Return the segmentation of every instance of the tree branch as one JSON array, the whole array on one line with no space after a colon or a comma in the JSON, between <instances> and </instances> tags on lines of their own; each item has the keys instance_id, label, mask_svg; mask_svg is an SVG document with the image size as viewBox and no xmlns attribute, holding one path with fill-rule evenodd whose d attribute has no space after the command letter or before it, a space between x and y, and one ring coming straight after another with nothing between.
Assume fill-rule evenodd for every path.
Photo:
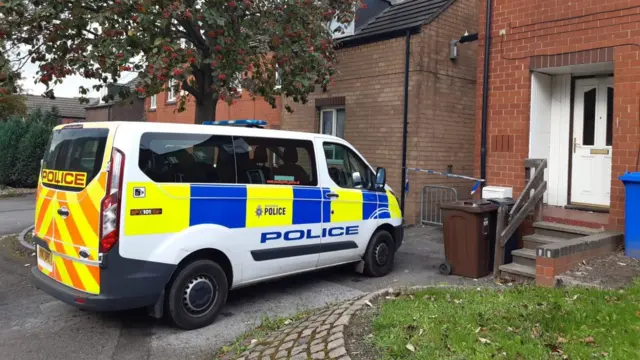
<instances>
[{"instance_id":1,"label":"tree branch","mask_svg":"<svg viewBox=\"0 0 640 360\"><path fill-rule=\"evenodd\" d=\"M202 36L194 29L193 25L190 21L184 20L179 20L178 22L185 30L184 34L187 35L186 39L191 41L197 48L203 51L205 56L208 56L209 48L206 42Z\"/></svg>"},{"instance_id":2,"label":"tree branch","mask_svg":"<svg viewBox=\"0 0 640 360\"><path fill-rule=\"evenodd\" d=\"M199 93L198 90L191 86L186 79L182 81L182 89L193 95L196 100L198 101L202 101L202 94Z\"/></svg>"}]
</instances>

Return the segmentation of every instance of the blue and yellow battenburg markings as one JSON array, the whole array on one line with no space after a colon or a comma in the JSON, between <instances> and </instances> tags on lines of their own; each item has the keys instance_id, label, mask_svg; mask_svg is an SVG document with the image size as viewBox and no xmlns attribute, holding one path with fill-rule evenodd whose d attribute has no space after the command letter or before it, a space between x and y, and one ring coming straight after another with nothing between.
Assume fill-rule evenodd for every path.
<instances>
[{"instance_id":1,"label":"blue and yellow battenburg markings","mask_svg":"<svg viewBox=\"0 0 640 360\"><path fill-rule=\"evenodd\" d=\"M203 224L215 224L230 228L253 228L324 223L340 223L373 219L401 218L401 214L397 202L389 192L384 193L349 189L262 185L201 185L179 184L158 184L150 182L129 183L127 189L127 203L125 227L125 235L145 235L178 232L192 226ZM162 214L146 216L130 216L131 210L161 208ZM134 187L145 187L146 193L145 198L133 198ZM325 195L330 192L335 192L340 196L331 202Z\"/></svg>"}]
</instances>

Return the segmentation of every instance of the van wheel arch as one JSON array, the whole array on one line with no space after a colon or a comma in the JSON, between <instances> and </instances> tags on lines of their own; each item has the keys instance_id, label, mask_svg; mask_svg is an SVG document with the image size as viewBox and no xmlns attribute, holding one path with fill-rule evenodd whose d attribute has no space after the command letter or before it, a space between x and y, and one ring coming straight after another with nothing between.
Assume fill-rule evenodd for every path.
<instances>
[{"instance_id":1,"label":"van wheel arch","mask_svg":"<svg viewBox=\"0 0 640 360\"><path fill-rule=\"evenodd\" d=\"M381 225L375 230L373 234L375 234L381 231L385 231L389 233L393 239L395 245L397 250L397 247L398 239L396 239L395 228L394 226L388 223L386 223Z\"/></svg>"},{"instance_id":2,"label":"van wheel arch","mask_svg":"<svg viewBox=\"0 0 640 360\"><path fill-rule=\"evenodd\" d=\"M194 261L202 259L210 260L216 262L224 271L227 279L228 289L231 289L233 280L233 269L230 260L222 251L211 248L207 248L205 249L201 249L194 252L182 259L175 269L167 284L169 286L182 268Z\"/></svg>"}]
</instances>

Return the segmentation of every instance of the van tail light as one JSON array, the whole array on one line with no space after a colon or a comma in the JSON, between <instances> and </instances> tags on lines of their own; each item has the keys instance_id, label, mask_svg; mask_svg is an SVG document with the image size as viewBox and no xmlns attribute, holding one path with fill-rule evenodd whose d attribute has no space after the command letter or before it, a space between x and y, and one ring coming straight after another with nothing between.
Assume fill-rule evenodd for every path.
<instances>
[{"instance_id":1,"label":"van tail light","mask_svg":"<svg viewBox=\"0 0 640 360\"><path fill-rule=\"evenodd\" d=\"M99 249L100 253L108 253L117 243L119 239L119 224L123 178L123 172L124 168L125 156L123 152L113 147L110 161L108 167L108 176L106 193L101 203L101 213L100 236Z\"/></svg>"}]
</instances>

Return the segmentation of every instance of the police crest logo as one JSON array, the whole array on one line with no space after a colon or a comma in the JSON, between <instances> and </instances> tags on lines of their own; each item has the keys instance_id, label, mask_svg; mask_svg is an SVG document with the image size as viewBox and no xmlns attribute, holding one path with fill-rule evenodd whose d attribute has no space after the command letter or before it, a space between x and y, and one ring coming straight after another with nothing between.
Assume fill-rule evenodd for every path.
<instances>
[{"instance_id":1,"label":"police crest logo","mask_svg":"<svg viewBox=\"0 0 640 360\"><path fill-rule=\"evenodd\" d=\"M262 208L260 205L258 205L255 211L255 215L259 218L261 217L263 213Z\"/></svg>"}]
</instances>

